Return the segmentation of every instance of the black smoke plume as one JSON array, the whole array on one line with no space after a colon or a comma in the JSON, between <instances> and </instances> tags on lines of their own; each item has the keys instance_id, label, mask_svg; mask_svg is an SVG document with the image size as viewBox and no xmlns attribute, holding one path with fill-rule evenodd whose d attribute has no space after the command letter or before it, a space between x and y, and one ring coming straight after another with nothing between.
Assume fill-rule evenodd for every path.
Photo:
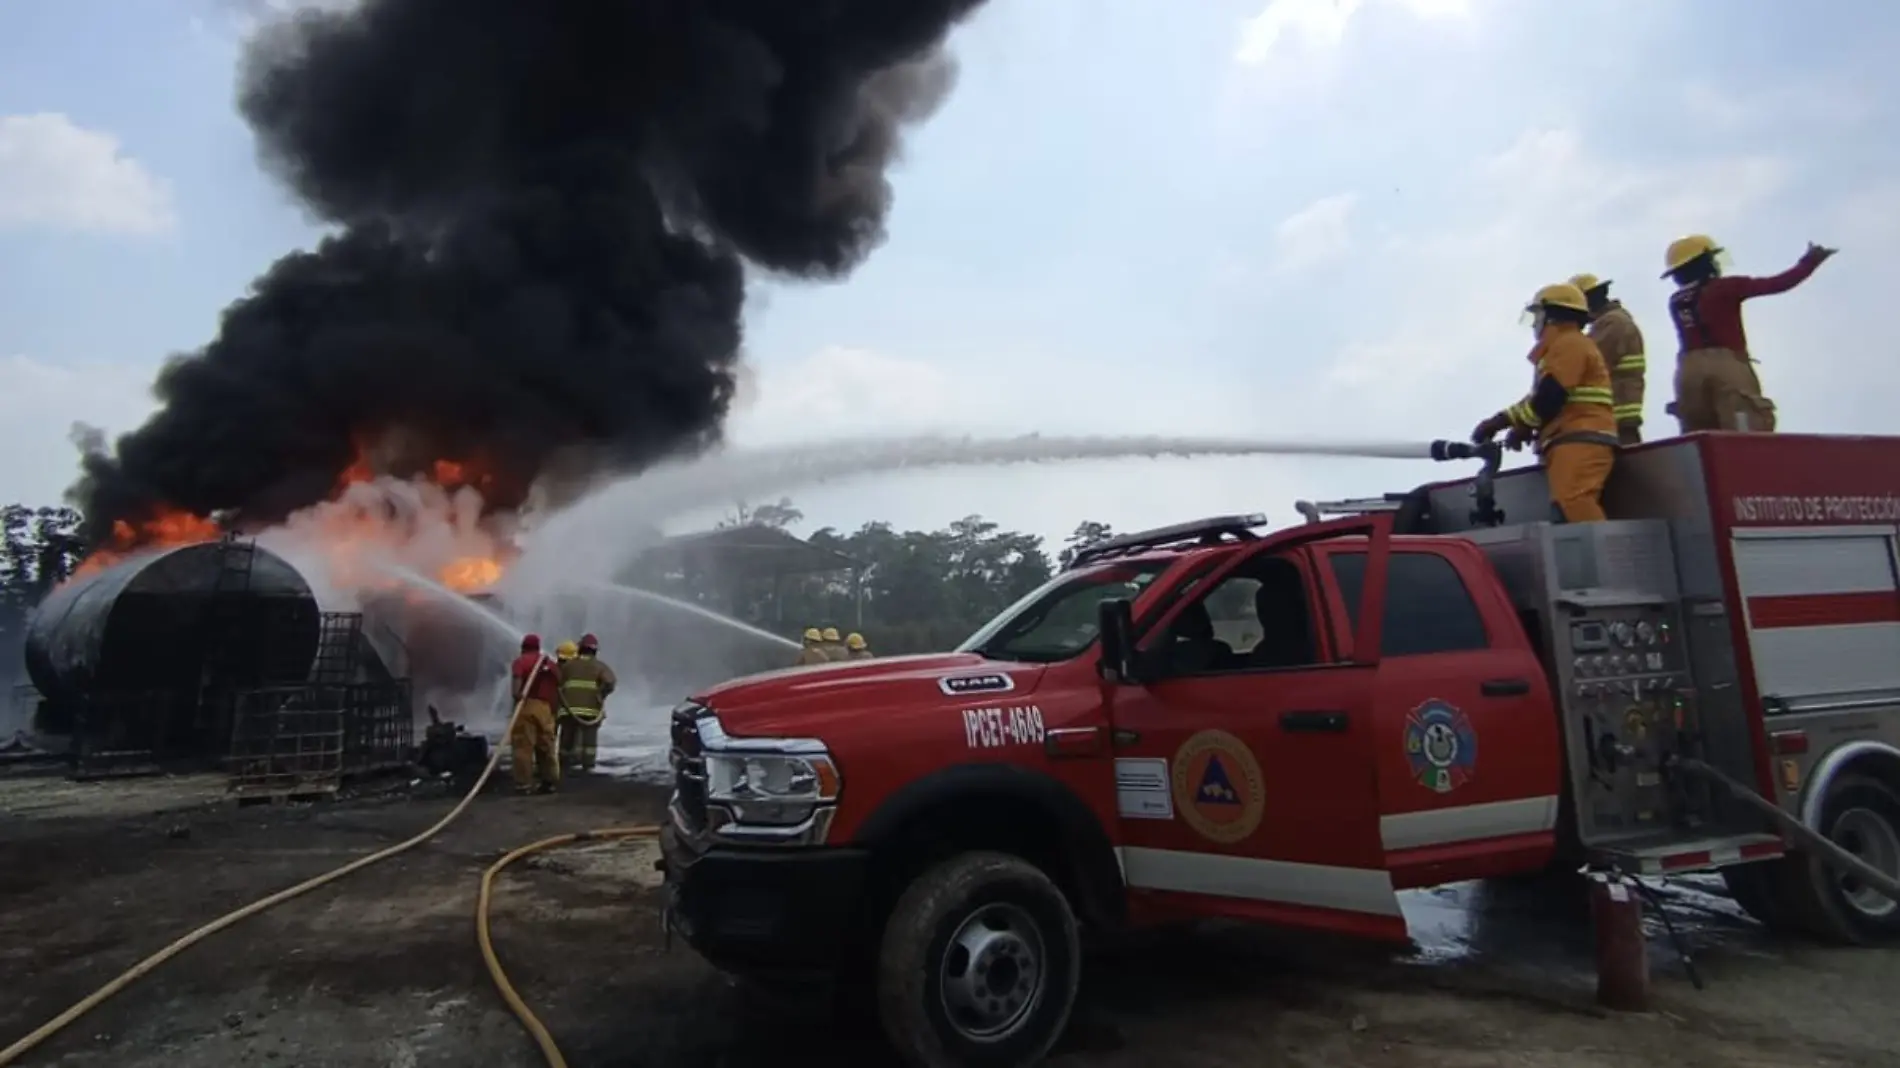
<instances>
[{"instance_id":1,"label":"black smoke plume","mask_svg":"<svg viewBox=\"0 0 1900 1068\"><path fill-rule=\"evenodd\" d=\"M334 231L314 249L281 258L224 315L215 341L165 367L154 387L163 408L108 453L90 452L74 494L94 538L167 507L269 520L324 498L364 438L396 443L384 467L402 475L440 458L479 463L491 476L490 505L518 507L536 477L624 468L716 442L730 402L741 344L746 262L787 277L842 277L881 241L900 127L927 115L949 87L953 70L939 49L948 31L982 0L367 0L347 10L305 11L260 33L247 48L238 98L266 166Z\"/></svg>"}]
</instances>

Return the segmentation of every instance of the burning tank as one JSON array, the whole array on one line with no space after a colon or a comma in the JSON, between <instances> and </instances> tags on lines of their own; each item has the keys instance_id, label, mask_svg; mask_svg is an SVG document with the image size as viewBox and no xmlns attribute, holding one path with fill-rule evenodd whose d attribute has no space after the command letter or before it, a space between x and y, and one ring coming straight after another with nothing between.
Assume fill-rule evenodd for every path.
<instances>
[{"instance_id":1,"label":"burning tank","mask_svg":"<svg viewBox=\"0 0 1900 1068\"><path fill-rule=\"evenodd\" d=\"M49 594L32 615L26 635L25 668L49 707L49 730L74 731L75 717L112 718L114 734L137 734L144 748L215 745L215 733L229 728L204 710L205 694L304 681L309 676L321 639L322 614L306 579L286 560L249 542L229 539L142 553L73 579Z\"/></svg>"}]
</instances>

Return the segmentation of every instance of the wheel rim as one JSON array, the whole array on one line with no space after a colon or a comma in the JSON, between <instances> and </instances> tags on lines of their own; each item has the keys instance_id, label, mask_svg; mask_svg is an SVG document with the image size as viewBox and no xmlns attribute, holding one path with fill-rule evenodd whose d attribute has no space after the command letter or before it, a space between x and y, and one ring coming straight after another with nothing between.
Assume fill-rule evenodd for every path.
<instances>
[{"instance_id":1,"label":"wheel rim","mask_svg":"<svg viewBox=\"0 0 1900 1068\"><path fill-rule=\"evenodd\" d=\"M1874 868L1889 875L1900 876L1900 835L1891 823L1879 813L1867 808L1854 808L1842 812L1836 821L1830 836L1835 842ZM1868 918L1884 918L1895 912L1900 906L1855 875L1837 875L1838 884L1847 904Z\"/></svg>"},{"instance_id":2,"label":"wheel rim","mask_svg":"<svg viewBox=\"0 0 1900 1068\"><path fill-rule=\"evenodd\" d=\"M968 1040L992 1042L1004 1039L1019 1030L1042 998L1046 980L1045 943L1039 926L1022 907L994 902L976 909L960 924L946 946L939 969L943 1007L950 1024Z\"/></svg>"}]
</instances>

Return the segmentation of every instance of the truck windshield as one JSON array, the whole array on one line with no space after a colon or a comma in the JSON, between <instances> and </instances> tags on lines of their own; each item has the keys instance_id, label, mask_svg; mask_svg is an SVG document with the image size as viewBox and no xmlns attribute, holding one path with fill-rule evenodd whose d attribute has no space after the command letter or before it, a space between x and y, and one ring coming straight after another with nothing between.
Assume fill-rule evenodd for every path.
<instances>
[{"instance_id":1,"label":"truck windshield","mask_svg":"<svg viewBox=\"0 0 1900 1068\"><path fill-rule=\"evenodd\" d=\"M1109 598L1134 600L1172 563L1170 559L1105 564L1061 574L1003 611L958 647L957 652L970 652L991 659L1046 663L1069 659L1087 648L1098 636L1098 605Z\"/></svg>"}]
</instances>

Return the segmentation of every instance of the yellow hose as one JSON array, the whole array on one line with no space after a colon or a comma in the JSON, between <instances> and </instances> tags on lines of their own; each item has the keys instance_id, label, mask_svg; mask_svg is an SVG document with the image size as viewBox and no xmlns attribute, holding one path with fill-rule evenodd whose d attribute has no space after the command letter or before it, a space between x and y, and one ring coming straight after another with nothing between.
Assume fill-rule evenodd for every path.
<instances>
[{"instance_id":1,"label":"yellow hose","mask_svg":"<svg viewBox=\"0 0 1900 1068\"><path fill-rule=\"evenodd\" d=\"M477 940L490 977L507 1005L536 1043L548 1068L567 1068L567 1063L550 1033L522 998L507 977L493 948L490 930L490 910L493 882L502 871L519 859L552 848L589 841L649 838L657 836L658 826L644 825L579 832L555 836L516 848L499 859L484 872L481 880L476 911Z\"/></svg>"},{"instance_id":2,"label":"yellow hose","mask_svg":"<svg viewBox=\"0 0 1900 1068\"><path fill-rule=\"evenodd\" d=\"M475 783L457 805L433 826L402 842L244 906L206 924L180 938L140 962L0 1052L0 1068L11 1064L118 992L191 946L241 921L367 867L403 853L432 838L462 814L481 791L499 764L502 749L498 745ZM504 729L504 739L511 736L526 699L518 700ZM525 696L543 667L537 663L522 690Z\"/></svg>"}]
</instances>

